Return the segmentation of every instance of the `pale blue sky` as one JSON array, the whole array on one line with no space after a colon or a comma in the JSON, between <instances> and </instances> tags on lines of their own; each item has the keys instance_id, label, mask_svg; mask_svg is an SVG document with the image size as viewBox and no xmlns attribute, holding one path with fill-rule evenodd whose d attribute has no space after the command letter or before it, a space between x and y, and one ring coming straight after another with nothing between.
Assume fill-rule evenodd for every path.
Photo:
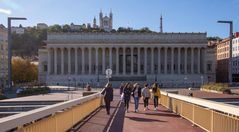
<instances>
[{"instance_id":1,"label":"pale blue sky","mask_svg":"<svg viewBox=\"0 0 239 132\"><path fill-rule=\"evenodd\" d=\"M23 22L14 22L13 25L18 25L21 23L25 26L32 26L37 24L35 23L43 22L49 25L56 24L69 24L72 22L77 24L88 23L92 23L93 16L96 16L98 24L98 14L101 8L104 14L109 12L112 9L114 17L113 27L116 29L121 26L125 27L127 26L135 28L148 27L152 30L159 31L159 23L161 13L164 19L164 32L207 32L209 36L213 36L228 37L228 25L216 24L217 20L234 20L234 31L239 31L239 15L238 11L239 7L239 0L0 0L0 23L6 25L7 17L10 16L21 16L26 17L29 19Z\"/></svg>"}]
</instances>

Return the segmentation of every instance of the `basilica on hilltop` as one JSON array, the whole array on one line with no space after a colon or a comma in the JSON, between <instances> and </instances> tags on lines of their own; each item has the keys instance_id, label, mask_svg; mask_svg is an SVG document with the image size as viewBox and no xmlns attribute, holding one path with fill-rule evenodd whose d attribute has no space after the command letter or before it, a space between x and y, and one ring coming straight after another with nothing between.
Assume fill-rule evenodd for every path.
<instances>
[{"instance_id":1,"label":"basilica on hilltop","mask_svg":"<svg viewBox=\"0 0 239 132\"><path fill-rule=\"evenodd\" d=\"M102 9L99 14L99 25L97 25L97 22L95 17L94 16L93 23L93 28L99 28L109 32L113 29L113 14L111 10L109 16L105 15L104 17L103 14Z\"/></svg>"}]
</instances>

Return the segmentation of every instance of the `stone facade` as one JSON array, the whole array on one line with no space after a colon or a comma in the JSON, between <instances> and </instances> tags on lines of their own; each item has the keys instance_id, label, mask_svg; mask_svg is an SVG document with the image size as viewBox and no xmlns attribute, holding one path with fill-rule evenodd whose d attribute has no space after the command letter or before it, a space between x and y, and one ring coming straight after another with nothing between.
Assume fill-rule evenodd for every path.
<instances>
[{"instance_id":1,"label":"stone facade","mask_svg":"<svg viewBox=\"0 0 239 132\"><path fill-rule=\"evenodd\" d=\"M103 86L107 81L105 74L105 69L110 68L114 71L111 80L115 86L123 81L127 82L131 81L140 83L147 82L151 83L156 81L166 87L200 86L202 82L208 82L209 73L211 77L212 72L208 73L206 66L208 61L207 43L206 33L53 33L48 34L47 45L44 49L39 49L39 82L48 84L49 85L67 85L72 84L81 86L87 82L94 86L96 85Z\"/></svg>"},{"instance_id":2,"label":"stone facade","mask_svg":"<svg viewBox=\"0 0 239 132\"><path fill-rule=\"evenodd\" d=\"M8 68L8 62L7 60L8 56L7 37L7 29L2 25L0 25L0 88L5 88L7 82Z\"/></svg>"},{"instance_id":3,"label":"stone facade","mask_svg":"<svg viewBox=\"0 0 239 132\"><path fill-rule=\"evenodd\" d=\"M207 56L206 61L206 71L208 75L208 82L216 82L216 68L217 64L216 57L217 57L216 50L216 45L209 45L207 49L206 50L207 54L206 52Z\"/></svg>"},{"instance_id":4,"label":"stone facade","mask_svg":"<svg viewBox=\"0 0 239 132\"><path fill-rule=\"evenodd\" d=\"M239 82L239 34L237 37L233 39L232 44L233 48L232 46L232 70L233 82Z\"/></svg>"},{"instance_id":5,"label":"stone facade","mask_svg":"<svg viewBox=\"0 0 239 132\"><path fill-rule=\"evenodd\" d=\"M37 29L43 30L41 29L47 29L48 27L48 25L44 23L38 23L37 25Z\"/></svg>"},{"instance_id":6,"label":"stone facade","mask_svg":"<svg viewBox=\"0 0 239 132\"><path fill-rule=\"evenodd\" d=\"M217 44L217 61L216 78L217 82L228 82L228 76L229 72L228 74L229 58L229 44L230 42L228 38L226 39L225 39L221 41Z\"/></svg>"},{"instance_id":7,"label":"stone facade","mask_svg":"<svg viewBox=\"0 0 239 132\"><path fill-rule=\"evenodd\" d=\"M12 27L11 30L12 33L21 34L19 35L24 34L25 30L24 26L23 28L21 24L20 23L19 27Z\"/></svg>"}]
</instances>

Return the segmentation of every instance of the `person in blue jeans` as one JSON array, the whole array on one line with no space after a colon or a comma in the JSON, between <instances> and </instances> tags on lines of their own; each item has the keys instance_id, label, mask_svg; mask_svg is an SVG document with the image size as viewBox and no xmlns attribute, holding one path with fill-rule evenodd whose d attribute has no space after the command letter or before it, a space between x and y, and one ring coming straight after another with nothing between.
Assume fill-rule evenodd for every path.
<instances>
[{"instance_id":1,"label":"person in blue jeans","mask_svg":"<svg viewBox=\"0 0 239 132\"><path fill-rule=\"evenodd\" d=\"M138 112L139 100L141 96L141 88L139 84L137 83L135 83L133 87L132 94L132 95L134 98L135 108L135 112Z\"/></svg>"}]
</instances>

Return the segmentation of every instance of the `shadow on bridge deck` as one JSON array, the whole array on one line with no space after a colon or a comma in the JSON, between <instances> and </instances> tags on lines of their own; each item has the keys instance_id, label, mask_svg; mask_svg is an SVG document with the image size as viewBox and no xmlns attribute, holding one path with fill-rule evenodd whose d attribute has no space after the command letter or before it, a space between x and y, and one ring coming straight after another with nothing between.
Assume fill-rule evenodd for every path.
<instances>
[{"instance_id":1,"label":"shadow on bridge deck","mask_svg":"<svg viewBox=\"0 0 239 132\"><path fill-rule=\"evenodd\" d=\"M111 115L106 115L106 112L104 108L100 108L83 121L76 125L75 130L72 131L87 132L99 132L103 131L116 132L140 132L153 131L174 132L174 131L181 132L201 132L205 131L196 126L192 126L192 124L188 121L173 113L169 111L165 108L161 106L160 106L158 111L154 111L153 109L153 105L150 105L150 110L146 111L143 111L143 106L142 101L140 102L139 109L139 113L135 113L134 110L134 104L130 103L129 113L126 113L124 109L124 104L120 102L120 98L119 95L116 95L112 104L111 113Z\"/></svg>"}]
</instances>

